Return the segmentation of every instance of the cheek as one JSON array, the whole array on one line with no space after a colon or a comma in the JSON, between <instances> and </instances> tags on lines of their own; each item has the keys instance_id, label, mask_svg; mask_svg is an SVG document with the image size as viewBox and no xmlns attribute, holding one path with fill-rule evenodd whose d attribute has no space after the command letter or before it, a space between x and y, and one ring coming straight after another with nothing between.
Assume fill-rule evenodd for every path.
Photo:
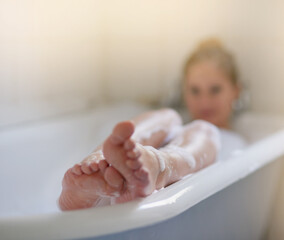
<instances>
[{"instance_id":1,"label":"cheek","mask_svg":"<svg viewBox=\"0 0 284 240\"><path fill-rule=\"evenodd\" d=\"M196 115L198 112L198 108L199 110L198 103L194 98L193 98L189 96L185 96L185 103L187 110L191 113L189 114Z\"/></svg>"},{"instance_id":2,"label":"cheek","mask_svg":"<svg viewBox=\"0 0 284 240\"><path fill-rule=\"evenodd\" d=\"M186 95L185 97L185 101L186 105L192 109L194 109L198 107L199 101L198 102L197 98L194 97L189 95Z\"/></svg>"},{"instance_id":3,"label":"cheek","mask_svg":"<svg viewBox=\"0 0 284 240\"><path fill-rule=\"evenodd\" d=\"M223 94L225 95L221 95L216 98L215 105L219 112L227 112L231 110L232 103L233 99L232 99L231 95L227 95Z\"/></svg>"}]
</instances>

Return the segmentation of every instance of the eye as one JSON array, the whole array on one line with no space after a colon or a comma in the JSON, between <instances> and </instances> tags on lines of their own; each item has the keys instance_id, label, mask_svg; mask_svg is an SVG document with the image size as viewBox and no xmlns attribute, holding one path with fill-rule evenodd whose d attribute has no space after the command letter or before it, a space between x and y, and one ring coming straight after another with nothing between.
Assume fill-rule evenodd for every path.
<instances>
[{"instance_id":1,"label":"eye","mask_svg":"<svg viewBox=\"0 0 284 240\"><path fill-rule=\"evenodd\" d=\"M191 87L190 89L189 87L189 92L193 95L198 95L200 91L199 90L199 89L195 87Z\"/></svg>"},{"instance_id":2,"label":"eye","mask_svg":"<svg viewBox=\"0 0 284 240\"><path fill-rule=\"evenodd\" d=\"M221 86L216 85L212 87L211 86L210 92L213 94L217 94L221 92L222 88Z\"/></svg>"}]
</instances>

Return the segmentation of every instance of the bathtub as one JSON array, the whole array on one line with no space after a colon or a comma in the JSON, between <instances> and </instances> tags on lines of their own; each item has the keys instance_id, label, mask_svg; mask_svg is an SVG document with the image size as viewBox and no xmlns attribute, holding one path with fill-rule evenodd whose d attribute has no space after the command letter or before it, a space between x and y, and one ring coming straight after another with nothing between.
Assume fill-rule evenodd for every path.
<instances>
[{"instance_id":1,"label":"bathtub","mask_svg":"<svg viewBox=\"0 0 284 240\"><path fill-rule=\"evenodd\" d=\"M219 239L254 240L265 239L277 190L280 171L284 161L280 157L284 155L284 117L263 115L251 112L247 112L238 117L234 124L234 128L246 137L250 144L245 150L235 152L225 161L217 162L206 168L194 174L189 175L180 181L157 192L146 198L123 204L112 206L65 212L59 212L56 201L61 191L61 181L65 171L92 151L94 147L103 141L117 121L128 119L147 109L143 106L132 104L122 104L115 106L109 106L79 113L12 127L0 128L0 157L1 161L0 176L0 239L158 239Z\"/></svg>"}]
</instances>

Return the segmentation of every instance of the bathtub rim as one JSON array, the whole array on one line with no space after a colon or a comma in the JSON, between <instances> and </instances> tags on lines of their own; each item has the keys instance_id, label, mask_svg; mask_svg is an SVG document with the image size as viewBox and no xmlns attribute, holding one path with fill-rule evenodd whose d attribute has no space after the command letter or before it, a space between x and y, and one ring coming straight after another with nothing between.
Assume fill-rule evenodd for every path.
<instances>
[{"instance_id":1,"label":"bathtub rim","mask_svg":"<svg viewBox=\"0 0 284 240\"><path fill-rule=\"evenodd\" d=\"M284 143L284 129L250 145L243 151L236 154L226 161L217 162L206 168L146 198L123 204L98 208L65 212L15 217L0 217L0 233L8 239L49 239L51 238L62 239L82 237L95 237L122 232L151 225L174 217L182 213L195 205L205 199L247 176L269 163L277 159L284 154L284 149L281 143ZM110 229L105 226L112 226ZM36 228L36 233L32 230ZM270 145L269 149L265 146Z\"/></svg>"}]
</instances>

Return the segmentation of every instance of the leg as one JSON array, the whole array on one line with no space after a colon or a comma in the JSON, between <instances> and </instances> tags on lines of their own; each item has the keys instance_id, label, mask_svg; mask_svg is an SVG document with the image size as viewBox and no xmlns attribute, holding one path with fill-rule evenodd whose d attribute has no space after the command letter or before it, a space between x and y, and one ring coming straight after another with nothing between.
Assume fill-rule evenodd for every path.
<instances>
[{"instance_id":1,"label":"leg","mask_svg":"<svg viewBox=\"0 0 284 240\"><path fill-rule=\"evenodd\" d=\"M143 145L147 145L151 146L155 148L159 148L167 143L176 136L181 128L182 121L181 118L177 112L171 109L162 109L160 110L150 111L142 114L136 117L131 120L135 127L135 131L132 136L132 139L139 143ZM97 170L97 165L101 160L105 160L102 151L102 145L100 145L87 157L79 164L74 165L74 173L82 174L80 173L90 174ZM112 172L116 170L112 170Z\"/></svg>"},{"instance_id":2,"label":"leg","mask_svg":"<svg viewBox=\"0 0 284 240\"><path fill-rule=\"evenodd\" d=\"M63 188L59 201L59 205L62 210L68 210L108 204L110 203L109 198L117 195L121 190L124 180L119 172L105 160L102 151L102 144L93 151L93 153L84 159L81 163L77 164L67 171L64 177L62 186ZM136 126L136 130L132 137L138 142L146 145L150 145L155 147L159 147L163 145L176 135L177 129L181 127L181 118L174 110L168 109L160 109L162 110L147 112L133 119L132 122Z\"/></svg>"},{"instance_id":3,"label":"leg","mask_svg":"<svg viewBox=\"0 0 284 240\"><path fill-rule=\"evenodd\" d=\"M135 131L131 138L142 145L148 145L153 147L158 148L166 144L176 136L182 126L182 122L181 118L177 112L172 109L165 108L160 110L150 111L140 115L132 120L135 127Z\"/></svg>"},{"instance_id":4,"label":"leg","mask_svg":"<svg viewBox=\"0 0 284 240\"><path fill-rule=\"evenodd\" d=\"M130 122L123 122L117 125L110 136L104 144L103 151L108 163L112 165L124 178L126 182L121 192L120 196L116 198L116 202L124 202L129 201L138 197L144 197L150 194L155 190L166 186L180 179L187 174L197 171L210 164L215 160L218 148L219 134L217 129L211 124L200 120L188 125L184 128L182 133L165 147L158 150L152 147L142 145L129 138L134 134L135 126Z\"/></svg>"},{"instance_id":5,"label":"leg","mask_svg":"<svg viewBox=\"0 0 284 240\"><path fill-rule=\"evenodd\" d=\"M160 175L157 184L157 189L164 187L179 180L184 176L190 173L198 171L206 167L211 164L216 160L217 154L220 149L220 134L218 128L212 124L208 122L201 120L196 120L191 123L184 126L182 133L168 144L168 145L160 149L159 148L160 154L165 154L169 157L164 157L165 165L165 169ZM171 171L174 169L176 171Z\"/></svg>"}]
</instances>

